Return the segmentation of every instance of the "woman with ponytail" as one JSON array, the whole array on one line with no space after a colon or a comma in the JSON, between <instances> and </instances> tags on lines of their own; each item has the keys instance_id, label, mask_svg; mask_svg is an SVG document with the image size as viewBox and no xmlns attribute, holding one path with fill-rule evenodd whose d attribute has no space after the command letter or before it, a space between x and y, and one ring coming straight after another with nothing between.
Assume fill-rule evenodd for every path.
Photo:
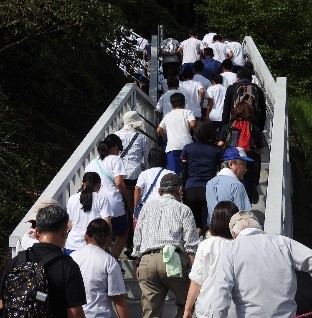
<instances>
[{"instance_id":1,"label":"woman with ponytail","mask_svg":"<svg viewBox=\"0 0 312 318\"><path fill-rule=\"evenodd\" d=\"M93 171L98 173L101 178L101 185L99 193L108 199L112 209L113 214L112 223L112 231L114 236L116 237L113 251L112 252L113 255L117 260L126 244L128 235L128 219L125 208L130 209L127 191L124 181L124 179L127 175L123 164L123 160L118 156L123 149L121 138L114 134L110 134L102 141L98 145L97 149L99 156L90 162L87 166L85 170L87 172Z\"/></svg>"},{"instance_id":2,"label":"woman with ponytail","mask_svg":"<svg viewBox=\"0 0 312 318\"><path fill-rule=\"evenodd\" d=\"M107 198L99 194L98 192L101 186L101 179L97 172L86 172L83 177L81 191L71 196L68 201L67 207L67 211L69 215L69 229L70 229L65 246L64 253L68 255L73 251L82 248L85 244L84 237L88 224L93 220L97 218L104 218L110 225L111 223L112 210Z\"/></svg>"}]
</instances>

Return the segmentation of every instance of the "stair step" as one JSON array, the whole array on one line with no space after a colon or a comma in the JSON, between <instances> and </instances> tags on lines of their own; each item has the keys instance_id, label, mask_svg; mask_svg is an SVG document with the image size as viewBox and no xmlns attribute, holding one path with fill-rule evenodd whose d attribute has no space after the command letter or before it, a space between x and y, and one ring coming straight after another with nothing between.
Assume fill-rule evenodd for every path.
<instances>
[{"instance_id":1,"label":"stair step","mask_svg":"<svg viewBox=\"0 0 312 318\"><path fill-rule=\"evenodd\" d=\"M137 318L143 317L142 316L142 309L140 300L136 300L128 299L127 301L129 310L130 312L130 317ZM175 301L173 300L166 300L164 304L163 314L162 317L158 317L161 318L171 318L175 317L176 313L176 308ZM118 315L114 312L113 311L112 318L118 318Z\"/></svg>"}]
</instances>

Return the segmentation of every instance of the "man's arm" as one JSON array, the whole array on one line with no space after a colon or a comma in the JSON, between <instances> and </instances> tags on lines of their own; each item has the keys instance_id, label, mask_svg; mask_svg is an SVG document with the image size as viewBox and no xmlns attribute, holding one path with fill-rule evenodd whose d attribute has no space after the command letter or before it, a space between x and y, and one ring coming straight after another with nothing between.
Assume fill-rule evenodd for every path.
<instances>
[{"instance_id":1,"label":"man's arm","mask_svg":"<svg viewBox=\"0 0 312 318\"><path fill-rule=\"evenodd\" d=\"M235 83L234 85L230 85L227 89L224 101L224 105L222 117L222 126L223 126L229 123L230 119L230 113L234 105L232 105L233 103L233 96L235 87Z\"/></svg>"},{"instance_id":2,"label":"man's arm","mask_svg":"<svg viewBox=\"0 0 312 318\"><path fill-rule=\"evenodd\" d=\"M213 100L212 98L208 98L208 102L205 116L207 120L208 118L209 120L209 115L212 109L213 105Z\"/></svg>"},{"instance_id":3,"label":"man's arm","mask_svg":"<svg viewBox=\"0 0 312 318\"><path fill-rule=\"evenodd\" d=\"M129 318L129 312L125 295L116 295L114 296L109 296L112 300L114 302L115 308L119 318Z\"/></svg>"},{"instance_id":4,"label":"man's arm","mask_svg":"<svg viewBox=\"0 0 312 318\"><path fill-rule=\"evenodd\" d=\"M70 318L85 318L85 316L82 306L76 306L78 307L68 308L67 311L67 317Z\"/></svg>"},{"instance_id":5,"label":"man's arm","mask_svg":"<svg viewBox=\"0 0 312 318\"><path fill-rule=\"evenodd\" d=\"M164 138L166 138L166 131L162 128L158 126L157 129L157 134Z\"/></svg>"}]
</instances>

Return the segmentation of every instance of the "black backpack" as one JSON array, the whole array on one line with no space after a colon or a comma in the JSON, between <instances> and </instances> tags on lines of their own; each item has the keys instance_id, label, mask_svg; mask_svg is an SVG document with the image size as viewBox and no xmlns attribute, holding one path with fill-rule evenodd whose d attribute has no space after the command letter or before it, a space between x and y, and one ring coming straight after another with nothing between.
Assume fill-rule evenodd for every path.
<instances>
[{"instance_id":1,"label":"black backpack","mask_svg":"<svg viewBox=\"0 0 312 318\"><path fill-rule=\"evenodd\" d=\"M238 83L235 88L233 98L233 108L239 102L246 100L251 105L255 115L259 112L259 107L258 102L259 98L258 94L257 87L253 85L250 83Z\"/></svg>"},{"instance_id":2,"label":"black backpack","mask_svg":"<svg viewBox=\"0 0 312 318\"><path fill-rule=\"evenodd\" d=\"M18 262L5 274L2 285L3 315L4 318L43 318L50 317L49 313L48 298L49 293L48 288L48 281L45 272L44 266L53 260L63 255L61 252L52 252L47 255L39 262L29 261L29 252L31 248L18 254Z\"/></svg>"}]
</instances>

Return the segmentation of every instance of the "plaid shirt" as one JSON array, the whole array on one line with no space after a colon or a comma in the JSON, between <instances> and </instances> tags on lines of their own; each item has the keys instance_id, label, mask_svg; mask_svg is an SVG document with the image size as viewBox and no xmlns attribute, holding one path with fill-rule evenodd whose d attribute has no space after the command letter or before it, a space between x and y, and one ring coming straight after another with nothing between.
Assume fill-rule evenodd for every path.
<instances>
[{"instance_id":1,"label":"plaid shirt","mask_svg":"<svg viewBox=\"0 0 312 318\"><path fill-rule=\"evenodd\" d=\"M146 159L148 154L148 143L147 139L143 134L139 134L139 135L123 159L124 166L126 171L127 175L126 179L134 180L138 178L142 170L141 165L147 161ZM123 146L124 150L130 143L132 139L137 132L135 129L126 126L126 127L114 133L119 136L122 141Z\"/></svg>"},{"instance_id":2,"label":"plaid shirt","mask_svg":"<svg viewBox=\"0 0 312 318\"><path fill-rule=\"evenodd\" d=\"M139 257L145 252L156 249L161 249L166 245L170 244L180 248L183 251L190 253L195 253L199 243L199 239L193 215L189 207L177 201L173 195L169 194L165 194L159 199L145 204L142 209L137 222L133 239L134 247L132 256Z\"/></svg>"}]
</instances>

